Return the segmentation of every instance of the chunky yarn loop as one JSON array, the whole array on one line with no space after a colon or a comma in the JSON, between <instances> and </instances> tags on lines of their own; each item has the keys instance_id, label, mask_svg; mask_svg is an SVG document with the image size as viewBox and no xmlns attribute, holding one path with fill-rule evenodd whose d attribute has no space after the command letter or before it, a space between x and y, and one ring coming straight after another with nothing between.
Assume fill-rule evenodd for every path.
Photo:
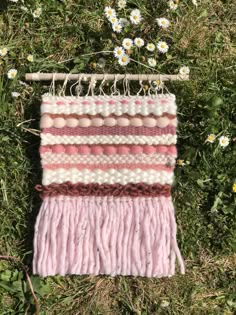
<instances>
[{"instance_id":1,"label":"chunky yarn loop","mask_svg":"<svg viewBox=\"0 0 236 315\"><path fill-rule=\"evenodd\" d=\"M176 100L174 94L163 94L154 96L85 96L73 97L43 96L41 107L41 144L40 151L43 174L42 184L36 186L43 201L35 224L33 268L33 273L44 277L53 275L84 274L97 275L104 274L113 276L118 275L128 275L148 277L165 277L175 275L176 259L181 273L185 272L184 263L177 245L175 211L171 195L171 186L174 180L174 170L177 154L176 146L177 136Z\"/></svg>"}]
</instances>

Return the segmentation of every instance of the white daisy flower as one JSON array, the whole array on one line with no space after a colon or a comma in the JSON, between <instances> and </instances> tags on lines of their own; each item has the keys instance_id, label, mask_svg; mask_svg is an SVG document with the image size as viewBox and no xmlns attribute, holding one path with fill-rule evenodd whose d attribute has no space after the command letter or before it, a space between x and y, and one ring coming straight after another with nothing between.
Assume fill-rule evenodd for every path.
<instances>
[{"instance_id":1,"label":"white daisy flower","mask_svg":"<svg viewBox=\"0 0 236 315\"><path fill-rule=\"evenodd\" d=\"M12 97L16 98L20 96L20 93L16 92L11 92Z\"/></svg>"},{"instance_id":2,"label":"white daisy flower","mask_svg":"<svg viewBox=\"0 0 236 315\"><path fill-rule=\"evenodd\" d=\"M122 27L120 23L119 22L115 22L117 23L112 24L112 28L114 32L120 33L122 31Z\"/></svg>"},{"instance_id":3,"label":"white daisy flower","mask_svg":"<svg viewBox=\"0 0 236 315\"><path fill-rule=\"evenodd\" d=\"M185 66L181 67L179 70L179 74L183 77L187 76L190 72L190 71L189 67Z\"/></svg>"},{"instance_id":4,"label":"white daisy flower","mask_svg":"<svg viewBox=\"0 0 236 315\"><path fill-rule=\"evenodd\" d=\"M20 6L21 10L25 12L28 12L29 11L27 7L23 6Z\"/></svg>"},{"instance_id":5,"label":"white daisy flower","mask_svg":"<svg viewBox=\"0 0 236 315\"><path fill-rule=\"evenodd\" d=\"M106 6L104 10L104 12L107 18L116 17L116 11L112 8L110 6Z\"/></svg>"},{"instance_id":6,"label":"white daisy flower","mask_svg":"<svg viewBox=\"0 0 236 315\"><path fill-rule=\"evenodd\" d=\"M172 0L170 0L168 3L170 9L172 10L176 10L178 8L178 4L176 3Z\"/></svg>"},{"instance_id":7,"label":"white daisy flower","mask_svg":"<svg viewBox=\"0 0 236 315\"><path fill-rule=\"evenodd\" d=\"M118 22L118 20L116 16L111 16L113 17L109 17L108 20L113 24Z\"/></svg>"},{"instance_id":8,"label":"white daisy flower","mask_svg":"<svg viewBox=\"0 0 236 315\"><path fill-rule=\"evenodd\" d=\"M129 50L133 45L133 43L132 39L128 38L126 38L122 41L122 45L125 49Z\"/></svg>"},{"instance_id":9,"label":"white daisy flower","mask_svg":"<svg viewBox=\"0 0 236 315\"><path fill-rule=\"evenodd\" d=\"M216 138L215 134L209 134L206 140L204 141L207 142L213 143L214 142Z\"/></svg>"},{"instance_id":10,"label":"white daisy flower","mask_svg":"<svg viewBox=\"0 0 236 315\"><path fill-rule=\"evenodd\" d=\"M229 140L229 138L225 136L221 136L219 139L219 143L221 147L225 147L229 145L230 138Z\"/></svg>"},{"instance_id":11,"label":"white daisy flower","mask_svg":"<svg viewBox=\"0 0 236 315\"><path fill-rule=\"evenodd\" d=\"M159 90L163 88L164 86L164 82L161 80L156 80L151 83L155 86L156 91L157 90Z\"/></svg>"},{"instance_id":12,"label":"white daisy flower","mask_svg":"<svg viewBox=\"0 0 236 315\"><path fill-rule=\"evenodd\" d=\"M162 41L159 41L157 45L158 50L162 53L166 53L168 51L169 47L166 42Z\"/></svg>"},{"instance_id":13,"label":"white daisy flower","mask_svg":"<svg viewBox=\"0 0 236 315\"><path fill-rule=\"evenodd\" d=\"M137 47L142 48L140 47L144 46L144 40L141 38L138 37L134 39L134 43Z\"/></svg>"},{"instance_id":14,"label":"white daisy flower","mask_svg":"<svg viewBox=\"0 0 236 315\"><path fill-rule=\"evenodd\" d=\"M34 58L32 54L30 54L27 56L27 60L30 62L33 62L34 60Z\"/></svg>"},{"instance_id":15,"label":"white daisy flower","mask_svg":"<svg viewBox=\"0 0 236 315\"><path fill-rule=\"evenodd\" d=\"M130 57L126 54L124 55L118 59L118 61L120 65L125 66L130 62Z\"/></svg>"},{"instance_id":16,"label":"white daisy flower","mask_svg":"<svg viewBox=\"0 0 236 315\"><path fill-rule=\"evenodd\" d=\"M161 28L166 29L169 27L170 23L168 19L164 18L157 18L156 20L158 24Z\"/></svg>"},{"instance_id":17,"label":"white daisy flower","mask_svg":"<svg viewBox=\"0 0 236 315\"><path fill-rule=\"evenodd\" d=\"M120 23L122 27L125 27L131 24L129 22L126 18L120 18L119 20L119 24Z\"/></svg>"},{"instance_id":18,"label":"white daisy flower","mask_svg":"<svg viewBox=\"0 0 236 315\"><path fill-rule=\"evenodd\" d=\"M10 69L7 74L8 78L10 79L14 79L15 78L17 74L17 70L15 69Z\"/></svg>"},{"instance_id":19,"label":"white daisy flower","mask_svg":"<svg viewBox=\"0 0 236 315\"><path fill-rule=\"evenodd\" d=\"M34 10L32 14L34 18L39 18L42 13L42 8L36 8L38 9Z\"/></svg>"},{"instance_id":20,"label":"white daisy flower","mask_svg":"<svg viewBox=\"0 0 236 315\"><path fill-rule=\"evenodd\" d=\"M148 43L146 47L148 51L152 51L151 52L155 50L155 45L152 43Z\"/></svg>"},{"instance_id":21,"label":"white daisy flower","mask_svg":"<svg viewBox=\"0 0 236 315\"><path fill-rule=\"evenodd\" d=\"M125 0L118 0L118 3L117 4L119 9L124 9L126 7L127 3L127 1Z\"/></svg>"},{"instance_id":22,"label":"white daisy flower","mask_svg":"<svg viewBox=\"0 0 236 315\"><path fill-rule=\"evenodd\" d=\"M117 58L119 58L125 55L125 50L122 48L124 47L118 46L116 48L115 46L114 52L114 56Z\"/></svg>"},{"instance_id":23,"label":"white daisy flower","mask_svg":"<svg viewBox=\"0 0 236 315\"><path fill-rule=\"evenodd\" d=\"M139 24L141 22L142 18L139 10L137 9L133 10L132 9L130 16L131 23L135 24Z\"/></svg>"},{"instance_id":24,"label":"white daisy flower","mask_svg":"<svg viewBox=\"0 0 236 315\"><path fill-rule=\"evenodd\" d=\"M1 49L0 50L0 56L3 57L7 55L8 51L9 50L5 47Z\"/></svg>"},{"instance_id":25,"label":"white daisy flower","mask_svg":"<svg viewBox=\"0 0 236 315\"><path fill-rule=\"evenodd\" d=\"M148 62L149 66L154 67L155 67L157 63L155 59L153 58L148 58Z\"/></svg>"}]
</instances>

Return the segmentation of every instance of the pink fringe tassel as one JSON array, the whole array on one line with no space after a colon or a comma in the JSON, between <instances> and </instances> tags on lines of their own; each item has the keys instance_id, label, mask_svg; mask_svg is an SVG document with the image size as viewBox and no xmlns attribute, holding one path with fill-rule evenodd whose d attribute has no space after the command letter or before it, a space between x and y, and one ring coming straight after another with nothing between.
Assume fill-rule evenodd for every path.
<instances>
[{"instance_id":1,"label":"pink fringe tassel","mask_svg":"<svg viewBox=\"0 0 236 315\"><path fill-rule=\"evenodd\" d=\"M172 276L175 272L175 262L177 257L181 274L185 272L184 263L179 250L176 239L176 226L174 208L171 197L162 196L153 198L143 197L132 198L128 197L78 197L61 196L57 197L48 197L43 200L35 227L34 245L33 274L38 274L42 276L74 274L80 275L85 274L99 275L104 274L113 276L118 275L127 275L153 277L161 277Z\"/></svg>"}]
</instances>

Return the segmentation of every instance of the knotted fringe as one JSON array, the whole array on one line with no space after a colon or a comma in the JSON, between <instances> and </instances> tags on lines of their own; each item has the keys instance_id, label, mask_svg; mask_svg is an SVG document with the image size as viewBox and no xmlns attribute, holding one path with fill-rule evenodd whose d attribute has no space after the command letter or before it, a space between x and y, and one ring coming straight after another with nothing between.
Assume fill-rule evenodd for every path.
<instances>
[{"instance_id":1,"label":"knotted fringe","mask_svg":"<svg viewBox=\"0 0 236 315\"><path fill-rule=\"evenodd\" d=\"M33 269L33 274L38 274L42 276L74 274L80 275L85 274L97 275L101 274L114 275L127 275L153 277L161 277L172 276L175 272L175 262L177 257L181 273L184 273L184 263L177 245L176 236L176 226L174 208L171 197L160 196L156 197L118 197L106 196L100 197L96 196L82 197L59 196L55 197L46 197L42 203L35 227Z\"/></svg>"}]
</instances>

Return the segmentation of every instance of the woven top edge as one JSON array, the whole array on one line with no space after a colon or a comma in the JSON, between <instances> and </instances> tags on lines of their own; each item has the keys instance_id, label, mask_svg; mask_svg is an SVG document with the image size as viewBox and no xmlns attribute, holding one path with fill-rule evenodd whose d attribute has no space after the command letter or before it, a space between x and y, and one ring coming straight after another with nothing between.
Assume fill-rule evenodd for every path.
<instances>
[{"instance_id":1,"label":"woven top edge","mask_svg":"<svg viewBox=\"0 0 236 315\"><path fill-rule=\"evenodd\" d=\"M50 99L59 100L67 99L70 100L76 100L81 99L81 98L90 100L97 99L120 99L124 98L135 99L149 99L164 98L171 99L175 100L176 98L175 94L174 94L162 93L164 94L148 95L104 95L84 96L60 96L46 95L42 95L42 100L52 100Z\"/></svg>"}]
</instances>

